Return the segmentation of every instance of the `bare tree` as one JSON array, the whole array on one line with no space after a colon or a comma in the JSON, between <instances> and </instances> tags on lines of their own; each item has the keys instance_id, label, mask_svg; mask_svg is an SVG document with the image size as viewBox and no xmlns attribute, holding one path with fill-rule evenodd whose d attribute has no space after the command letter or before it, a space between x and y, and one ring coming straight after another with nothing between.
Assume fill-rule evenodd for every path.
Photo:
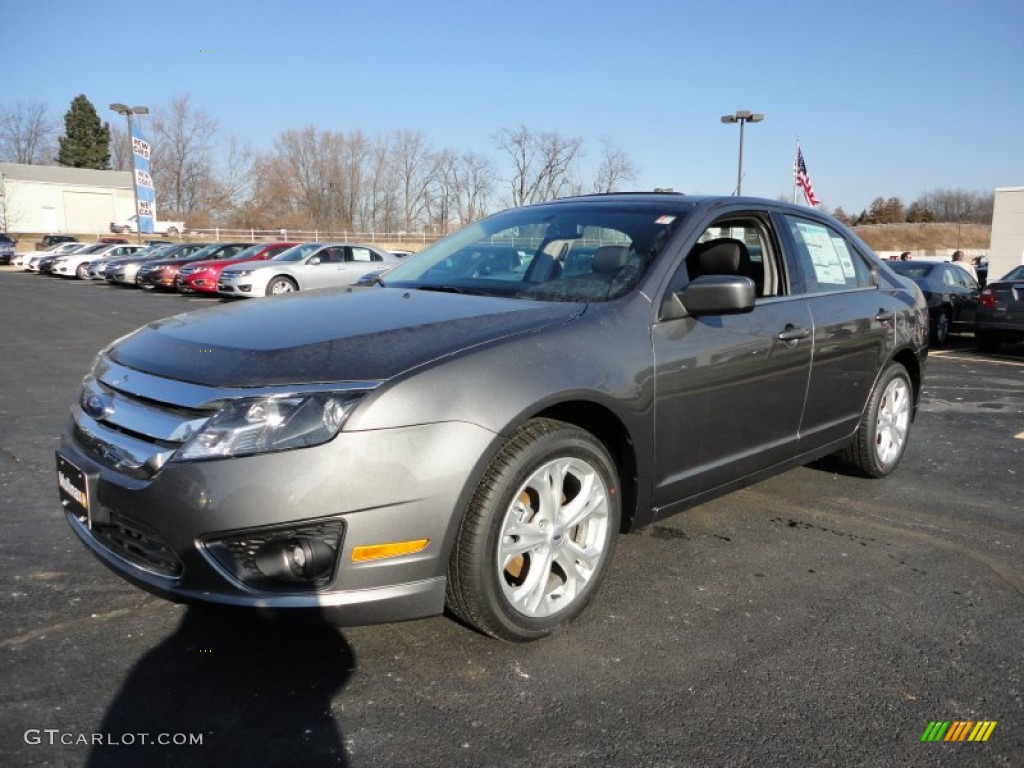
<instances>
[{"instance_id":1,"label":"bare tree","mask_svg":"<svg viewBox=\"0 0 1024 768\"><path fill-rule=\"evenodd\" d=\"M214 175L213 151L216 143L217 121L202 107L194 107L188 95L174 98L168 106L156 109L152 123L152 145L151 168L158 196L163 193L162 207L186 217L208 207Z\"/></svg>"},{"instance_id":2,"label":"bare tree","mask_svg":"<svg viewBox=\"0 0 1024 768\"><path fill-rule=\"evenodd\" d=\"M916 202L919 206L932 212L936 221L986 223L990 223L994 205L994 192L976 192L958 188L956 189L936 189L920 197Z\"/></svg>"},{"instance_id":3,"label":"bare tree","mask_svg":"<svg viewBox=\"0 0 1024 768\"><path fill-rule=\"evenodd\" d=\"M602 145L601 160L597 170L593 185L593 191L600 193L606 193L621 191L621 187L627 183L635 181L638 174L638 169L625 151L613 143L610 138L605 137L601 139Z\"/></svg>"},{"instance_id":4,"label":"bare tree","mask_svg":"<svg viewBox=\"0 0 1024 768\"><path fill-rule=\"evenodd\" d=\"M133 170L133 162L130 141L129 143L127 127L117 124L110 125L111 145L110 144L111 165L111 169L119 171Z\"/></svg>"},{"instance_id":5,"label":"bare tree","mask_svg":"<svg viewBox=\"0 0 1024 768\"><path fill-rule=\"evenodd\" d=\"M489 158L481 154L466 151L458 160L456 167L456 189L459 225L466 225L486 215L490 198L493 192L495 173L493 164Z\"/></svg>"},{"instance_id":6,"label":"bare tree","mask_svg":"<svg viewBox=\"0 0 1024 768\"><path fill-rule=\"evenodd\" d=\"M36 101L19 101L11 105L0 109L0 159L10 162L26 164L41 164L52 162L56 154L55 139L57 133L56 122L49 117L46 104Z\"/></svg>"},{"instance_id":7,"label":"bare tree","mask_svg":"<svg viewBox=\"0 0 1024 768\"><path fill-rule=\"evenodd\" d=\"M579 137L565 137L556 131L537 133L522 124L514 129L504 128L494 137L498 148L506 153L512 165L512 178L504 180L509 184L510 195L508 201L512 207L558 197L571 188L576 176L576 165L583 155L583 140Z\"/></svg>"},{"instance_id":8,"label":"bare tree","mask_svg":"<svg viewBox=\"0 0 1024 768\"><path fill-rule=\"evenodd\" d=\"M394 134L392 149L401 186L401 193L403 208L403 225L406 230L413 231L419 227L430 204L429 193L435 174L438 159L422 132L403 129Z\"/></svg>"}]
</instances>

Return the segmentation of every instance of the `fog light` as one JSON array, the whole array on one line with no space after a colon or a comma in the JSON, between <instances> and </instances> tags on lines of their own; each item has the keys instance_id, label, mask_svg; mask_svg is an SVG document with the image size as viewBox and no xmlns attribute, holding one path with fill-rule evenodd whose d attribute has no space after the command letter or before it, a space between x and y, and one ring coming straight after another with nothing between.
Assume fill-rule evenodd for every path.
<instances>
[{"instance_id":1,"label":"fog light","mask_svg":"<svg viewBox=\"0 0 1024 768\"><path fill-rule=\"evenodd\" d=\"M284 539L275 539L265 544L254 553L255 563L260 572L268 577L279 581L298 582L308 582L315 581L329 573L334 566L335 558L335 550L328 544L319 538L297 537Z\"/></svg>"}]
</instances>

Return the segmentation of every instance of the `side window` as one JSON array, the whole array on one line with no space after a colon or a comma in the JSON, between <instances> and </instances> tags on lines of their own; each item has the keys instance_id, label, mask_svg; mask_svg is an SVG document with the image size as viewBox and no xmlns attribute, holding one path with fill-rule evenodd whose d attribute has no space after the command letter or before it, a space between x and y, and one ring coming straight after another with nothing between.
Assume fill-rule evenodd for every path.
<instances>
[{"instance_id":1,"label":"side window","mask_svg":"<svg viewBox=\"0 0 1024 768\"><path fill-rule=\"evenodd\" d=\"M958 267L953 267L958 284L969 291L975 291L979 290L979 286L972 276L965 270Z\"/></svg>"},{"instance_id":2,"label":"side window","mask_svg":"<svg viewBox=\"0 0 1024 768\"><path fill-rule=\"evenodd\" d=\"M355 262L369 262L373 261L372 253L369 249L357 247L352 247L351 250L352 258L351 260Z\"/></svg>"},{"instance_id":3,"label":"side window","mask_svg":"<svg viewBox=\"0 0 1024 768\"><path fill-rule=\"evenodd\" d=\"M779 267L768 224L758 216L731 216L717 220L700 235L697 242L690 250L685 261L686 278L691 281L704 275L735 275L749 277L754 283L757 298L784 295L782 271ZM677 290L684 282L678 275L673 290Z\"/></svg>"},{"instance_id":4,"label":"side window","mask_svg":"<svg viewBox=\"0 0 1024 768\"><path fill-rule=\"evenodd\" d=\"M859 288L868 288L874 285L870 268L863 258L842 234L830 227L818 222L786 215L796 247L796 257L804 277L806 292L810 293Z\"/></svg>"},{"instance_id":5,"label":"side window","mask_svg":"<svg viewBox=\"0 0 1024 768\"><path fill-rule=\"evenodd\" d=\"M943 282L946 287L959 287L959 282L954 271L963 271L955 267L951 268L943 267L942 272Z\"/></svg>"}]
</instances>

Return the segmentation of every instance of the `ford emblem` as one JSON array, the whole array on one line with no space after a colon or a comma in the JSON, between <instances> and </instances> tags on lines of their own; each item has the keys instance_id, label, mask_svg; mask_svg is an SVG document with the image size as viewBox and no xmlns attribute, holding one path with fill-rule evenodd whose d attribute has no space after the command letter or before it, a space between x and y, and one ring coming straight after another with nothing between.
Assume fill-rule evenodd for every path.
<instances>
[{"instance_id":1,"label":"ford emblem","mask_svg":"<svg viewBox=\"0 0 1024 768\"><path fill-rule=\"evenodd\" d=\"M82 405L83 409L89 416L98 419L108 416L113 413L113 406L109 399L101 395L94 394L86 398Z\"/></svg>"}]
</instances>

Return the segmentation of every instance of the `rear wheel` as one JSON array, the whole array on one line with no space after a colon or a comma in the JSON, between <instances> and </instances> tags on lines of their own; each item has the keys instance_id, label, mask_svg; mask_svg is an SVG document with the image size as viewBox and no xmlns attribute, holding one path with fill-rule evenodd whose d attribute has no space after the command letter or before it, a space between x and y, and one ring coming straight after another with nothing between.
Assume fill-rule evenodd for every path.
<instances>
[{"instance_id":1,"label":"rear wheel","mask_svg":"<svg viewBox=\"0 0 1024 768\"><path fill-rule=\"evenodd\" d=\"M166 235L172 237L177 237L179 234L179 230L175 227L169 227L166 231Z\"/></svg>"},{"instance_id":2,"label":"rear wheel","mask_svg":"<svg viewBox=\"0 0 1024 768\"><path fill-rule=\"evenodd\" d=\"M944 308L940 312L932 325L932 343L938 346L945 345L948 339L950 328L950 317L949 310Z\"/></svg>"},{"instance_id":3,"label":"rear wheel","mask_svg":"<svg viewBox=\"0 0 1024 768\"><path fill-rule=\"evenodd\" d=\"M905 450L910 427L914 394L909 376L904 366L895 362L887 368L874 387L853 443L840 456L846 464L864 476L878 478L889 475L899 463Z\"/></svg>"},{"instance_id":4,"label":"rear wheel","mask_svg":"<svg viewBox=\"0 0 1024 768\"><path fill-rule=\"evenodd\" d=\"M609 566L621 517L617 470L605 447L589 433L572 425L548 419L535 419L522 426L493 459L470 504L460 527L449 566L447 596L449 609L465 622L491 636L511 641L526 641L540 638L573 621L592 600Z\"/></svg>"},{"instance_id":5,"label":"rear wheel","mask_svg":"<svg viewBox=\"0 0 1024 768\"><path fill-rule=\"evenodd\" d=\"M266 291L267 295L277 295L297 291L297 286L290 278L279 276L274 278L268 283Z\"/></svg>"}]
</instances>

